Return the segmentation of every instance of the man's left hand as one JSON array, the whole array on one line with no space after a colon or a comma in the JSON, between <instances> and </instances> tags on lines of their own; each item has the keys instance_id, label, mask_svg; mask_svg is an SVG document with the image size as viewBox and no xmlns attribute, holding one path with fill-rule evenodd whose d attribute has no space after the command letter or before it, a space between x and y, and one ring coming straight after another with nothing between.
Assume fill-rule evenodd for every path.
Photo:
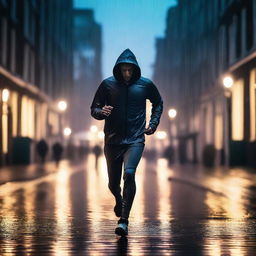
<instances>
[{"instance_id":1,"label":"man's left hand","mask_svg":"<svg viewBox=\"0 0 256 256\"><path fill-rule=\"evenodd\" d=\"M144 130L144 132L146 135L150 135L154 133L155 132L154 128L153 130L150 126Z\"/></svg>"}]
</instances>

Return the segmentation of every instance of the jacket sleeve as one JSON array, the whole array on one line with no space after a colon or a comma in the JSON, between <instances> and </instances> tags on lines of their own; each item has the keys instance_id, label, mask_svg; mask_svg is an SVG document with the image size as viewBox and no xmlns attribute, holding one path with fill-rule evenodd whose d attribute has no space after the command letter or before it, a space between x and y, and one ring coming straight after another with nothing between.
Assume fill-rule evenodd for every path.
<instances>
[{"instance_id":1,"label":"jacket sleeve","mask_svg":"<svg viewBox=\"0 0 256 256\"><path fill-rule=\"evenodd\" d=\"M106 100L106 95L104 91L104 83L102 82L98 88L95 94L93 101L91 105L91 116L98 120L102 120L106 118L107 117L103 115L101 111L103 106L105 106Z\"/></svg>"},{"instance_id":2,"label":"jacket sleeve","mask_svg":"<svg viewBox=\"0 0 256 256\"><path fill-rule=\"evenodd\" d=\"M154 131L156 130L158 125L159 125L161 114L162 116L163 108L163 102L159 92L155 85L152 83L150 83L149 99L152 104L151 115L149 123L149 125Z\"/></svg>"}]
</instances>

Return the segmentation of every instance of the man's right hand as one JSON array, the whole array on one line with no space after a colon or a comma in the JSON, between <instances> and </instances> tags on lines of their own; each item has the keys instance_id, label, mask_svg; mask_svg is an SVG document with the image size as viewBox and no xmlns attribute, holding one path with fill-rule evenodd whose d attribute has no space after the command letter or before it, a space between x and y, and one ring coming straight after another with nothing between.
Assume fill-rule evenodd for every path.
<instances>
[{"instance_id":1,"label":"man's right hand","mask_svg":"<svg viewBox=\"0 0 256 256\"><path fill-rule=\"evenodd\" d=\"M111 106L106 105L102 108L101 112L104 116L108 117L111 113L113 109L113 107Z\"/></svg>"}]
</instances>

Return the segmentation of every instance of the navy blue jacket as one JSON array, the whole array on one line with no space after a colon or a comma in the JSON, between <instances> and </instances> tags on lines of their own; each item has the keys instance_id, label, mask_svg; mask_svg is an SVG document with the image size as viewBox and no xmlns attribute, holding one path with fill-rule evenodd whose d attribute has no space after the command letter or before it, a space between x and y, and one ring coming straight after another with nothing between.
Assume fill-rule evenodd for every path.
<instances>
[{"instance_id":1,"label":"navy blue jacket","mask_svg":"<svg viewBox=\"0 0 256 256\"><path fill-rule=\"evenodd\" d=\"M123 144L129 144L146 141L144 133L146 122L146 100L149 99L152 104L151 117L150 116L149 126L155 131L159 123L163 108L163 101L156 87L151 80L141 77L141 72L135 56L129 49L126 49L119 57L113 69L113 76L103 80L98 88L91 106L91 114L95 119L100 120L105 119L104 134L105 132L105 144L114 144L118 145ZM120 68L121 65L126 63L134 65L134 69L132 78L128 84L123 79ZM113 107L112 113L106 118L101 112L102 106L109 105Z\"/></svg>"}]
</instances>

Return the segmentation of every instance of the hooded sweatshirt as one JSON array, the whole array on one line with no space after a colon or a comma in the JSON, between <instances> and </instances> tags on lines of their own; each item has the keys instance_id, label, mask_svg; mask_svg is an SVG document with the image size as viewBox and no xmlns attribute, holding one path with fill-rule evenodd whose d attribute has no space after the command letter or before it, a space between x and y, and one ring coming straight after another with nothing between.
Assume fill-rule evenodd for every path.
<instances>
[{"instance_id":1,"label":"hooded sweatshirt","mask_svg":"<svg viewBox=\"0 0 256 256\"><path fill-rule=\"evenodd\" d=\"M137 143L145 141L145 137L144 132L146 124L146 100L149 99L152 104L151 115L149 122L149 126L155 131L159 123L163 108L163 101L156 87L152 81L141 76L141 71L134 54L127 48L118 58L113 69L113 76L103 80L97 90L91 106L91 114L95 119L100 120L105 119L104 134L105 132L105 144L112 144L116 145ZM134 68L132 78L128 83L124 81L121 71L121 64L132 64ZM105 105L109 105L113 107L111 114L107 117L102 114L101 110Z\"/></svg>"}]
</instances>

